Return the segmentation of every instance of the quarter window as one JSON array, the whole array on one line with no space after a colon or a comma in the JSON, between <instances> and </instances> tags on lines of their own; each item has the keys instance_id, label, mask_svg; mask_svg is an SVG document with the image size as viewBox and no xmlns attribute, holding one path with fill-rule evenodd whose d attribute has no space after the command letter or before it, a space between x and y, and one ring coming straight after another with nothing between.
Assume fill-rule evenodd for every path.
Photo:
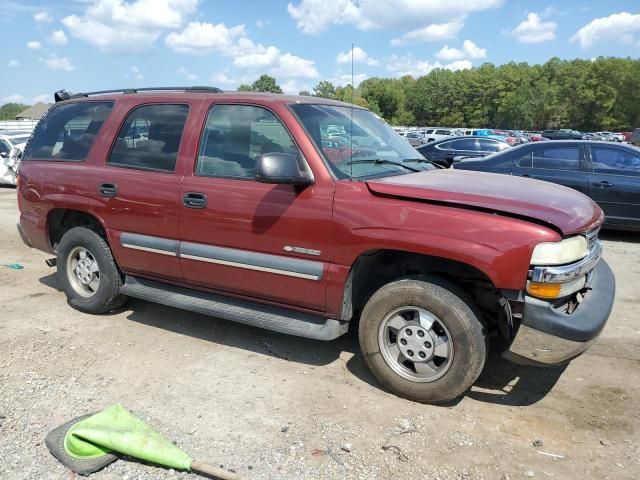
<instances>
[{"instance_id":1,"label":"quarter window","mask_svg":"<svg viewBox=\"0 0 640 480\"><path fill-rule=\"evenodd\" d=\"M591 147L593 171L597 173L624 175L640 176L640 152L635 152L631 150L599 147Z\"/></svg>"},{"instance_id":2,"label":"quarter window","mask_svg":"<svg viewBox=\"0 0 640 480\"><path fill-rule=\"evenodd\" d=\"M580 149L577 147L555 147L547 148L533 153L533 168L541 169L564 170L576 171L579 170Z\"/></svg>"},{"instance_id":3,"label":"quarter window","mask_svg":"<svg viewBox=\"0 0 640 480\"><path fill-rule=\"evenodd\" d=\"M296 155L300 158L298 149L288 132L279 120L270 111L260 107L243 105L214 105L208 115L203 136L200 143L196 172L199 175L251 179L255 178L255 166L258 157L268 153L282 152ZM340 142L342 130L333 125L326 127L330 141Z\"/></svg>"},{"instance_id":4,"label":"quarter window","mask_svg":"<svg viewBox=\"0 0 640 480\"><path fill-rule=\"evenodd\" d=\"M104 122L108 116L113 106L113 102L80 102L57 105L53 108L37 125L24 153L24 160L36 159L55 160L78 161L84 160L95 140Z\"/></svg>"},{"instance_id":5,"label":"quarter window","mask_svg":"<svg viewBox=\"0 0 640 480\"><path fill-rule=\"evenodd\" d=\"M138 107L130 113L121 128L108 160L110 165L128 168L170 172L175 171L178 150L189 109L188 105L166 104L155 104Z\"/></svg>"},{"instance_id":6,"label":"quarter window","mask_svg":"<svg viewBox=\"0 0 640 480\"><path fill-rule=\"evenodd\" d=\"M515 161L515 165L518 167L523 168L532 168L532 153L530 152L525 155L519 158Z\"/></svg>"}]
</instances>

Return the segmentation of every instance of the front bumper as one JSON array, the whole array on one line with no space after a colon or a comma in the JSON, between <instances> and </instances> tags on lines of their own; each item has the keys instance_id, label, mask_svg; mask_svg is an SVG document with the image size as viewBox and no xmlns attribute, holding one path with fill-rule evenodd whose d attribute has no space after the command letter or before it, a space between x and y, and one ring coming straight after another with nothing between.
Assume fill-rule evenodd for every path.
<instances>
[{"instance_id":1,"label":"front bumper","mask_svg":"<svg viewBox=\"0 0 640 480\"><path fill-rule=\"evenodd\" d=\"M566 363L581 354L593 344L606 324L613 305L615 294L615 279L612 271L604 259L600 261L593 271L590 289L572 314L567 314L555 308L548 302L526 296L522 320L511 346L502 356L516 363L543 366Z\"/></svg>"}]
</instances>

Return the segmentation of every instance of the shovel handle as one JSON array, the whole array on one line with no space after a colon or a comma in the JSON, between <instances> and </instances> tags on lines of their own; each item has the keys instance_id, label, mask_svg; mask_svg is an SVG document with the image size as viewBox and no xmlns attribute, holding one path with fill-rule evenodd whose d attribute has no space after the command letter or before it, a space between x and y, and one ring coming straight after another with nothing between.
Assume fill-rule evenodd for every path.
<instances>
[{"instance_id":1,"label":"shovel handle","mask_svg":"<svg viewBox=\"0 0 640 480\"><path fill-rule=\"evenodd\" d=\"M239 474L232 472L216 467L194 460L191 464L190 470L197 472L202 473L216 477L222 480L242 480Z\"/></svg>"}]
</instances>

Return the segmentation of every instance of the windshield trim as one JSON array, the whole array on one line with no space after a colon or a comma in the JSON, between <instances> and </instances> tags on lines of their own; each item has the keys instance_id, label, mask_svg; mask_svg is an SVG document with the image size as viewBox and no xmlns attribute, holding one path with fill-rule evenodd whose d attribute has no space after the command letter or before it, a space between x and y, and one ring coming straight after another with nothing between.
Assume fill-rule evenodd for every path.
<instances>
[{"instance_id":1,"label":"windshield trim","mask_svg":"<svg viewBox=\"0 0 640 480\"><path fill-rule=\"evenodd\" d=\"M372 177L369 175L358 177L346 176L341 179L330 165L330 161L324 153L320 145L317 144L315 139L308 130L306 125L302 120L293 107L299 105L317 105L326 107L351 108L376 115L370 110L360 106L348 104L342 105L335 105L330 103L318 102L302 102L298 103L287 103L286 107L296 120L307 136L324 165L329 174L334 181L350 181L355 182L366 181ZM384 177L407 175L415 172L399 169L399 172L385 171Z\"/></svg>"}]
</instances>

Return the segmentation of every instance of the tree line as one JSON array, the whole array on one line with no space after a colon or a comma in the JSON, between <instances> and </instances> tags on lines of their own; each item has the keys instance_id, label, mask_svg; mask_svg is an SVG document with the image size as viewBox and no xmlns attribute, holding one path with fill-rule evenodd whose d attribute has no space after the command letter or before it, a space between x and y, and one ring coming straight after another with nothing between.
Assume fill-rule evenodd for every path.
<instances>
[{"instance_id":1,"label":"tree line","mask_svg":"<svg viewBox=\"0 0 640 480\"><path fill-rule=\"evenodd\" d=\"M324 79L311 92L301 90L300 95L310 95L350 102L369 108L393 125L434 125L536 130L551 128L571 128L582 131L627 130L640 126L640 60L628 58L600 57L592 60L562 60L554 57L540 66L513 62L499 66L489 63L471 69L455 71L436 69L422 77L382 78L370 78L360 83L354 91L351 85L337 87ZM263 75L251 85L240 85L239 90L282 92L274 77Z\"/></svg>"}]
</instances>

